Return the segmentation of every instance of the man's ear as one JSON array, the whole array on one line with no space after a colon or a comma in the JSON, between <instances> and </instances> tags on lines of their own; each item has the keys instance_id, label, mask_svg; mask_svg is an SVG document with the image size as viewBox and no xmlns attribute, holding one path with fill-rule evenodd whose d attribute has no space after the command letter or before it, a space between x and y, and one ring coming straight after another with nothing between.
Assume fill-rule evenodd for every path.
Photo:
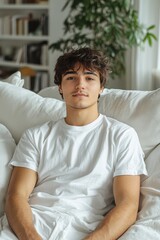
<instances>
[{"instance_id":1,"label":"man's ear","mask_svg":"<svg viewBox=\"0 0 160 240\"><path fill-rule=\"evenodd\" d=\"M63 98L63 92L61 86L59 84L58 88L60 96L61 94L62 100Z\"/></svg>"},{"instance_id":2,"label":"man's ear","mask_svg":"<svg viewBox=\"0 0 160 240\"><path fill-rule=\"evenodd\" d=\"M100 93L101 94L103 92L104 88L105 87L101 87L99 94Z\"/></svg>"},{"instance_id":3,"label":"man's ear","mask_svg":"<svg viewBox=\"0 0 160 240\"><path fill-rule=\"evenodd\" d=\"M61 86L59 84L59 92L62 93L63 93Z\"/></svg>"}]
</instances>

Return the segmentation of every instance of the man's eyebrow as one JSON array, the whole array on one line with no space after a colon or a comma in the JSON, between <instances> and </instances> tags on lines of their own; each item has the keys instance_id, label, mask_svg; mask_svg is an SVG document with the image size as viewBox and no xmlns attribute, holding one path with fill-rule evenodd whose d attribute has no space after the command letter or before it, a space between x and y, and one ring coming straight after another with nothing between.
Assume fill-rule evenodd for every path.
<instances>
[{"instance_id":1,"label":"man's eyebrow","mask_svg":"<svg viewBox=\"0 0 160 240\"><path fill-rule=\"evenodd\" d=\"M64 76L70 74L78 74L77 71L71 70L67 71L62 75ZM95 72L91 71L85 71L84 74L87 75L88 75L88 74L97 76L99 75Z\"/></svg>"},{"instance_id":2,"label":"man's eyebrow","mask_svg":"<svg viewBox=\"0 0 160 240\"><path fill-rule=\"evenodd\" d=\"M70 71L66 71L63 75L64 76L68 74L77 74L77 72L72 70L68 70Z\"/></svg>"},{"instance_id":3,"label":"man's eyebrow","mask_svg":"<svg viewBox=\"0 0 160 240\"><path fill-rule=\"evenodd\" d=\"M87 74L88 76L88 74L97 76L99 75L95 72L91 71L85 71L84 74Z\"/></svg>"}]
</instances>

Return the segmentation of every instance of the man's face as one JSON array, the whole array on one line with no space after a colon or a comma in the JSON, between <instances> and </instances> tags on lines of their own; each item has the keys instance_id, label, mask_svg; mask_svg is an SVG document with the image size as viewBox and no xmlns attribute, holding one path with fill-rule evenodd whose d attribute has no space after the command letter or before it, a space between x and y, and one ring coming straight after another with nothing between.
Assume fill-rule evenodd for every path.
<instances>
[{"instance_id":1,"label":"man's face","mask_svg":"<svg viewBox=\"0 0 160 240\"><path fill-rule=\"evenodd\" d=\"M77 63L73 69L68 69L62 76L62 82L60 86L59 85L60 94L61 92L68 108L69 107L78 109L82 109L90 107L94 105L97 106L97 100L99 95L102 91L103 90L101 86L100 85L100 77L98 72L94 70L90 70L86 69L81 65Z\"/></svg>"}]
</instances>

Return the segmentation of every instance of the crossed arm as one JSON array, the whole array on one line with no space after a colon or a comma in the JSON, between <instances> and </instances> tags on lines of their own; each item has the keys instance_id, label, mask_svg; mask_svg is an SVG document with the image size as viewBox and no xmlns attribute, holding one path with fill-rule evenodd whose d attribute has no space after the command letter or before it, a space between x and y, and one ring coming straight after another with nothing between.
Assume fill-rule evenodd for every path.
<instances>
[{"instance_id":1,"label":"crossed arm","mask_svg":"<svg viewBox=\"0 0 160 240\"><path fill-rule=\"evenodd\" d=\"M120 176L114 178L113 184L113 188L116 206L106 215L104 219L95 231L85 238L85 240L116 240L135 222L137 214L139 201L140 183L140 176ZM28 203L28 199L30 195L34 188L37 181L37 173L31 170L24 168L19 167L15 167L12 174L8 190L6 201L6 208L5 206L6 213L10 226L17 236L19 240L42 240L41 236L37 232L34 226L33 222L31 209Z\"/></svg>"}]
</instances>

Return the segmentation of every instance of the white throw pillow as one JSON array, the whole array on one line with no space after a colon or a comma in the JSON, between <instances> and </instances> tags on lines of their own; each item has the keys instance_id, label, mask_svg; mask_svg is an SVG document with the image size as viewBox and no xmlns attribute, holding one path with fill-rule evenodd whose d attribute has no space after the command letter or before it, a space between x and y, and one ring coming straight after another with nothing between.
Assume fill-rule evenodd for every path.
<instances>
[{"instance_id":1,"label":"white throw pillow","mask_svg":"<svg viewBox=\"0 0 160 240\"><path fill-rule=\"evenodd\" d=\"M10 83L19 87L23 87L24 83L24 79L21 79L21 75L20 71L18 71L14 73L7 78L2 80L1 81L5 82Z\"/></svg>"},{"instance_id":2,"label":"white throw pillow","mask_svg":"<svg viewBox=\"0 0 160 240\"><path fill-rule=\"evenodd\" d=\"M7 128L4 125L0 124L0 216L2 216L4 210L4 206L5 196L9 180L11 171L11 169L8 165L8 164L11 159L14 152L16 146L15 142Z\"/></svg>"},{"instance_id":3,"label":"white throw pillow","mask_svg":"<svg viewBox=\"0 0 160 240\"><path fill-rule=\"evenodd\" d=\"M141 185L141 204L140 208L141 210L138 215L138 220L145 219L152 219L157 217L157 215L160 219L160 143L150 154L145 161L148 173L148 177L143 177Z\"/></svg>"},{"instance_id":4,"label":"white throw pillow","mask_svg":"<svg viewBox=\"0 0 160 240\"><path fill-rule=\"evenodd\" d=\"M127 124L131 126L137 131L143 150L147 157L152 150L160 143L160 89L152 91L146 91L124 90L112 89L110 90L105 90L103 94L100 99L99 106L99 111L104 114L114 118Z\"/></svg>"},{"instance_id":5,"label":"white throw pillow","mask_svg":"<svg viewBox=\"0 0 160 240\"><path fill-rule=\"evenodd\" d=\"M137 221L118 239L121 240L148 240L152 239L155 240L159 240L160 238L160 145L158 145L150 154L146 160L146 164L148 172L148 177L144 177L141 184L141 189L140 210L138 214Z\"/></svg>"},{"instance_id":6,"label":"white throw pillow","mask_svg":"<svg viewBox=\"0 0 160 240\"><path fill-rule=\"evenodd\" d=\"M39 95L46 98L54 98L60 100L62 100L63 102L63 100L59 92L58 87L59 86L51 86L53 87L48 87L41 90L38 94Z\"/></svg>"},{"instance_id":7,"label":"white throw pillow","mask_svg":"<svg viewBox=\"0 0 160 240\"><path fill-rule=\"evenodd\" d=\"M54 99L44 98L40 96L33 92L23 88L20 88L11 84L5 83L0 82L0 123L4 124L9 130L16 141L17 144L22 134L26 129L45 122L51 120L55 121L60 118L66 115L65 112L65 107L64 102Z\"/></svg>"}]
</instances>

